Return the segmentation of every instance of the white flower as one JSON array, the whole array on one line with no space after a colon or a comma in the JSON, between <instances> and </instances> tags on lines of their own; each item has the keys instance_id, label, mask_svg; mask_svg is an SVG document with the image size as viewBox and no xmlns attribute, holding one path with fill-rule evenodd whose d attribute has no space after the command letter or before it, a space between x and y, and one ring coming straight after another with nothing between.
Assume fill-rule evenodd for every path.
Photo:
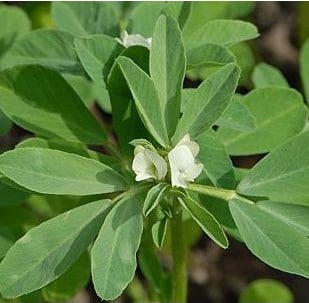
<instances>
[{"instance_id":1,"label":"white flower","mask_svg":"<svg viewBox=\"0 0 309 303\"><path fill-rule=\"evenodd\" d=\"M134 153L135 156L132 164L132 168L136 175L135 181L140 181L152 178L158 180L162 180L166 176L167 170L167 165L165 160L161 156L154 152L139 145L135 148Z\"/></svg>"},{"instance_id":2,"label":"white flower","mask_svg":"<svg viewBox=\"0 0 309 303\"><path fill-rule=\"evenodd\" d=\"M169 153L168 156L171 172L171 178L172 186L176 186L186 188L189 182L193 182L201 173L203 169L203 164L196 164L195 158L199 152L199 145L195 142L191 141L188 133L180 141Z\"/></svg>"},{"instance_id":3,"label":"white flower","mask_svg":"<svg viewBox=\"0 0 309 303\"><path fill-rule=\"evenodd\" d=\"M125 31L124 31L121 37L121 38L120 42L127 48L131 46L138 45L146 47L149 49L151 48L152 38L145 38L142 36L138 34L129 34ZM119 39L118 40L119 42Z\"/></svg>"}]
</instances>

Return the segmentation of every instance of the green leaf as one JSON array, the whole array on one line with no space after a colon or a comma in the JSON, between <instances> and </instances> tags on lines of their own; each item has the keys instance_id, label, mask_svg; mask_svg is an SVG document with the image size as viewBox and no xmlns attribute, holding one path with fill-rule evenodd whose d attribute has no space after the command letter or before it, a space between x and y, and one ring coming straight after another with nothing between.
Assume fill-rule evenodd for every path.
<instances>
[{"instance_id":1,"label":"green leaf","mask_svg":"<svg viewBox=\"0 0 309 303\"><path fill-rule=\"evenodd\" d=\"M199 145L200 151L197 157L200 162L204 164L204 169L207 175L213 184L217 187L221 187L225 188L234 189L236 184L235 175L233 165L223 145L219 140L216 135L214 131L211 130L198 137L196 141Z\"/></svg>"},{"instance_id":2,"label":"green leaf","mask_svg":"<svg viewBox=\"0 0 309 303\"><path fill-rule=\"evenodd\" d=\"M187 36L185 36L185 44L188 50L196 48L204 44L209 43L216 44L227 47L240 42L256 38L258 35L257 28L253 24L246 22L238 20L214 20L207 23L194 32Z\"/></svg>"},{"instance_id":3,"label":"green leaf","mask_svg":"<svg viewBox=\"0 0 309 303\"><path fill-rule=\"evenodd\" d=\"M188 36L196 31L208 22L212 20L219 19L229 19L245 17L247 15L254 9L255 3L251 1L234 2L226 1L215 2L213 1L192 1L192 11L189 19L183 32Z\"/></svg>"},{"instance_id":4,"label":"green leaf","mask_svg":"<svg viewBox=\"0 0 309 303\"><path fill-rule=\"evenodd\" d=\"M278 69L268 64L264 63L259 63L254 69L252 76L252 80L256 88L269 87L269 86L284 87L289 87L289 85L287 81L282 74Z\"/></svg>"},{"instance_id":5,"label":"green leaf","mask_svg":"<svg viewBox=\"0 0 309 303\"><path fill-rule=\"evenodd\" d=\"M102 144L106 137L102 128L96 120L91 114L75 92L61 76L55 72L39 66L21 66L10 70L4 71L0 76L0 107L15 123L24 128L44 137L51 138L59 138L74 142L83 142L89 144Z\"/></svg>"},{"instance_id":6,"label":"green leaf","mask_svg":"<svg viewBox=\"0 0 309 303\"><path fill-rule=\"evenodd\" d=\"M165 192L168 187L169 186L163 183L159 183L151 188L148 192L144 202L143 211L144 216L148 216L155 208L160 202Z\"/></svg>"},{"instance_id":7,"label":"green leaf","mask_svg":"<svg viewBox=\"0 0 309 303\"><path fill-rule=\"evenodd\" d=\"M8 133L10 130L13 124L12 123L4 114L0 109L0 136L2 136Z\"/></svg>"},{"instance_id":8,"label":"green leaf","mask_svg":"<svg viewBox=\"0 0 309 303\"><path fill-rule=\"evenodd\" d=\"M188 102L188 105L181 118L173 138L173 142L177 142L188 132L194 139L213 125L227 108L236 88L240 72L238 67L234 64L230 63L206 79L196 90Z\"/></svg>"},{"instance_id":9,"label":"green leaf","mask_svg":"<svg viewBox=\"0 0 309 303\"><path fill-rule=\"evenodd\" d=\"M112 36L118 36L120 28L119 24L120 12L120 7L118 7L118 3L110 2L54 2L52 5L52 15L55 23L58 29L68 32L75 36L83 36L91 34L106 34Z\"/></svg>"},{"instance_id":10,"label":"green leaf","mask_svg":"<svg viewBox=\"0 0 309 303\"><path fill-rule=\"evenodd\" d=\"M116 132L121 148L126 154L133 154L132 148L129 144L133 139L140 138L148 139L149 135L138 115L133 98L127 84L119 65L115 63L113 66L108 79L108 90L110 94L113 119L113 127ZM132 46L123 51L122 55L130 58L145 71L148 72L149 66L149 51L147 48L139 46Z\"/></svg>"},{"instance_id":11,"label":"green leaf","mask_svg":"<svg viewBox=\"0 0 309 303\"><path fill-rule=\"evenodd\" d=\"M86 195L115 192L116 191L124 190L126 186L124 179L115 171L109 167L97 161L61 151L38 148L20 148L0 155L0 170L4 175L20 185L28 189L45 194L81 195Z\"/></svg>"},{"instance_id":12,"label":"green leaf","mask_svg":"<svg viewBox=\"0 0 309 303\"><path fill-rule=\"evenodd\" d=\"M238 199L233 199L229 204L231 212L241 235L251 252L267 264L275 268L291 273L297 274L309 278L309 240L308 236L301 233L296 229L292 228L285 222L287 221L285 217L274 216L263 210L263 208L259 207L259 203L251 204L245 202ZM308 222L309 216L309 207L306 211Z\"/></svg>"},{"instance_id":13,"label":"green leaf","mask_svg":"<svg viewBox=\"0 0 309 303\"><path fill-rule=\"evenodd\" d=\"M223 248L228 248L228 241L224 232L221 226L210 212L200 204L188 197L183 198L177 198L181 204L190 215L208 236L217 244Z\"/></svg>"},{"instance_id":14,"label":"green leaf","mask_svg":"<svg viewBox=\"0 0 309 303\"><path fill-rule=\"evenodd\" d=\"M0 181L0 207L15 206L20 204L24 202L29 195L29 193L20 190L12 187Z\"/></svg>"},{"instance_id":15,"label":"green leaf","mask_svg":"<svg viewBox=\"0 0 309 303\"><path fill-rule=\"evenodd\" d=\"M132 280L134 276L137 264L136 259L136 254L139 247L143 230L143 221L140 200L134 197L129 197L116 204L107 217L101 229L98 237L92 249L91 255L92 269L92 275L93 281L97 294L104 300L112 300L119 296Z\"/></svg>"},{"instance_id":16,"label":"green leaf","mask_svg":"<svg viewBox=\"0 0 309 303\"><path fill-rule=\"evenodd\" d=\"M5 226L1 226L0 224L0 260L6 255L7 251L11 248L14 243L16 239L14 234L12 230L9 228Z\"/></svg>"},{"instance_id":17,"label":"green leaf","mask_svg":"<svg viewBox=\"0 0 309 303\"><path fill-rule=\"evenodd\" d=\"M104 154L88 149L83 145L78 143L74 144L70 142L67 142L55 140L47 140L40 138L32 137L34 138L29 138L19 143L16 147L17 148L31 147L57 150L65 152L79 155L83 157L93 159L98 161L117 170L119 170L122 164L119 160L111 156Z\"/></svg>"},{"instance_id":18,"label":"green leaf","mask_svg":"<svg viewBox=\"0 0 309 303\"><path fill-rule=\"evenodd\" d=\"M88 253L84 253L70 268L67 272L66 272L59 278L48 285L42 289L42 294L44 299L48 302L67 302L83 288L86 286L90 279L90 259Z\"/></svg>"},{"instance_id":19,"label":"green leaf","mask_svg":"<svg viewBox=\"0 0 309 303\"><path fill-rule=\"evenodd\" d=\"M115 39L105 35L92 35L87 37L79 38L75 38L75 48L77 52L79 58L83 66L90 77L94 82L95 88L95 92L97 92L98 104L102 106L103 110L111 112L111 108L109 94L106 87L107 77L111 69L115 59L125 48Z\"/></svg>"},{"instance_id":20,"label":"green leaf","mask_svg":"<svg viewBox=\"0 0 309 303\"><path fill-rule=\"evenodd\" d=\"M1 44L0 53L0 58L5 55L5 54L11 47L16 40L18 38L30 30L31 26L30 21L26 14L23 10L16 6L9 6L1 4L0 9L0 26L1 30L0 35L0 46ZM1 61L0 63L0 70L1 68Z\"/></svg>"},{"instance_id":21,"label":"green leaf","mask_svg":"<svg viewBox=\"0 0 309 303\"><path fill-rule=\"evenodd\" d=\"M233 54L227 49L221 46L216 44L206 43L196 48L189 50L186 55L187 57L187 69L193 69L191 68L210 66L223 65L234 62L235 58Z\"/></svg>"},{"instance_id":22,"label":"green leaf","mask_svg":"<svg viewBox=\"0 0 309 303\"><path fill-rule=\"evenodd\" d=\"M166 234L167 231L168 219L169 218L165 217L155 223L152 227L152 237L155 244L158 248L162 248Z\"/></svg>"},{"instance_id":23,"label":"green leaf","mask_svg":"<svg viewBox=\"0 0 309 303\"><path fill-rule=\"evenodd\" d=\"M75 47L79 58L83 66L92 80L104 86L107 77L110 70L115 59L125 48L115 39L105 35L92 35L85 37L75 39Z\"/></svg>"},{"instance_id":24,"label":"green leaf","mask_svg":"<svg viewBox=\"0 0 309 303\"><path fill-rule=\"evenodd\" d=\"M60 215L32 229L23 237L17 241L7 254L5 258L0 265L0 290L2 295L6 298L14 298L38 289L46 285L57 278L65 272L89 245L96 235L109 209L111 204L109 200L101 200L74 209Z\"/></svg>"},{"instance_id":25,"label":"green leaf","mask_svg":"<svg viewBox=\"0 0 309 303\"><path fill-rule=\"evenodd\" d=\"M271 200L294 203L303 203L309 205L309 191L307 190L309 186L309 131L305 131L285 142L255 165L240 183L237 190L241 194L254 196L265 197Z\"/></svg>"},{"instance_id":26,"label":"green leaf","mask_svg":"<svg viewBox=\"0 0 309 303\"><path fill-rule=\"evenodd\" d=\"M156 2L142 2L137 5L132 12L129 18L128 25L128 29L129 33L140 34L146 38L152 37L156 22L160 14L162 13L173 16L178 22L180 29L184 27L190 14L191 10L191 3L187 2L178 1L172 2L168 2L158 1ZM147 16L147 18L144 17Z\"/></svg>"},{"instance_id":27,"label":"green leaf","mask_svg":"<svg viewBox=\"0 0 309 303\"><path fill-rule=\"evenodd\" d=\"M74 90L79 97L88 108L92 108L90 107L93 106L95 97L94 85L93 84L90 80L83 76L76 75L70 74L62 74L63 77Z\"/></svg>"},{"instance_id":28,"label":"green leaf","mask_svg":"<svg viewBox=\"0 0 309 303\"><path fill-rule=\"evenodd\" d=\"M256 126L254 130L249 132L243 132L224 127L219 127L218 134L220 139L224 144L228 153L232 155L245 155L265 153L270 151L289 138L298 133L304 128L307 118L307 110L303 103L302 96L296 91L289 88L271 87L256 89L247 94L240 100L250 111L254 115L256 122Z\"/></svg>"},{"instance_id":29,"label":"green leaf","mask_svg":"<svg viewBox=\"0 0 309 303\"><path fill-rule=\"evenodd\" d=\"M256 125L256 121L254 116L248 108L242 101L243 95L234 95L230 104L223 113L222 115L216 123L217 125L235 130L246 132L254 130Z\"/></svg>"},{"instance_id":30,"label":"green leaf","mask_svg":"<svg viewBox=\"0 0 309 303\"><path fill-rule=\"evenodd\" d=\"M300 67L301 77L306 98L307 103L309 104L309 69L308 65L309 55L309 39L307 39L303 45L301 49L300 56Z\"/></svg>"},{"instance_id":31,"label":"green leaf","mask_svg":"<svg viewBox=\"0 0 309 303\"><path fill-rule=\"evenodd\" d=\"M286 303L293 303L294 299L293 295L289 288L288 288L282 283L278 281L270 279L259 279L252 282L242 291L240 296L239 303L271 303L275 302Z\"/></svg>"},{"instance_id":32,"label":"green leaf","mask_svg":"<svg viewBox=\"0 0 309 303\"><path fill-rule=\"evenodd\" d=\"M186 61L184 48L180 29L175 19L171 17L168 17L161 15L158 20L155 27L152 41L152 45L150 53L150 74L157 92L159 99L163 104L166 125L169 136L173 134L177 125L179 118L181 99L181 93L185 72Z\"/></svg>"},{"instance_id":33,"label":"green leaf","mask_svg":"<svg viewBox=\"0 0 309 303\"><path fill-rule=\"evenodd\" d=\"M163 109L163 100L160 100L152 80L149 76L130 59L122 56L119 56L116 60L123 74L130 89L135 102L136 107L145 126L158 143L164 147L168 146L168 138L164 116Z\"/></svg>"},{"instance_id":34,"label":"green leaf","mask_svg":"<svg viewBox=\"0 0 309 303\"><path fill-rule=\"evenodd\" d=\"M17 65L32 64L38 64L60 72L66 72L76 74L84 74L83 70L78 60L74 47L74 37L70 34L54 30L44 29L40 29L28 33L17 41L2 61L3 68L9 68Z\"/></svg>"},{"instance_id":35,"label":"green leaf","mask_svg":"<svg viewBox=\"0 0 309 303\"><path fill-rule=\"evenodd\" d=\"M251 85L250 78L253 70L256 63L256 55L254 50L253 47L251 47L249 43L245 42L242 42L235 44L229 48L230 52L234 55L235 59L235 61L240 68L241 72L239 83L242 86L244 86L251 89L252 83Z\"/></svg>"},{"instance_id":36,"label":"green leaf","mask_svg":"<svg viewBox=\"0 0 309 303\"><path fill-rule=\"evenodd\" d=\"M258 206L265 212L285 222L286 225L296 230L306 236L309 236L309 215L308 210L309 210L308 206L298 205L271 201L267 200L258 202Z\"/></svg>"}]
</instances>

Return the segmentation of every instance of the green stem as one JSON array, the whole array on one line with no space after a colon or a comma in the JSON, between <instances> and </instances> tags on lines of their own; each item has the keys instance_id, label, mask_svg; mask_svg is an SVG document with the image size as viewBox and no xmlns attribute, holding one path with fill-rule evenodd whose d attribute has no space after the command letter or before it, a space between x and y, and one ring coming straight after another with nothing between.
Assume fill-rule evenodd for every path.
<instances>
[{"instance_id":1,"label":"green stem","mask_svg":"<svg viewBox=\"0 0 309 303\"><path fill-rule=\"evenodd\" d=\"M189 190L194 191L198 193L210 196L228 201L238 196L236 192L234 190L230 190L218 188L210 186L198 184L191 183L188 187Z\"/></svg>"},{"instance_id":2,"label":"green stem","mask_svg":"<svg viewBox=\"0 0 309 303\"><path fill-rule=\"evenodd\" d=\"M173 285L172 298L171 302L185 303L187 299L187 246L184 237L183 231L182 214L182 210L178 204L174 203L174 215L171 224L172 240L171 238L172 243L173 271L172 270Z\"/></svg>"}]
</instances>

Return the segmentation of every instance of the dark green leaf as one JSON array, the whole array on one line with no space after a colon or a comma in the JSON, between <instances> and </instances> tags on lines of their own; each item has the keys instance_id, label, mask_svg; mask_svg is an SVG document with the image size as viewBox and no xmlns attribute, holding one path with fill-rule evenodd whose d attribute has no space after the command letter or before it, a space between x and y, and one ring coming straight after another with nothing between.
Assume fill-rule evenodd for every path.
<instances>
[{"instance_id":1,"label":"dark green leaf","mask_svg":"<svg viewBox=\"0 0 309 303\"><path fill-rule=\"evenodd\" d=\"M300 67L301 77L305 94L307 103L309 104L309 69L308 65L309 57L309 39L307 39L305 43L303 45L301 49L300 58Z\"/></svg>"},{"instance_id":2,"label":"dark green leaf","mask_svg":"<svg viewBox=\"0 0 309 303\"><path fill-rule=\"evenodd\" d=\"M39 66L23 66L8 70L3 72L0 76L0 107L16 124L44 137L51 138L59 138L74 142L83 142L89 144L102 144L105 139L105 134L103 129L81 101L76 93L58 73Z\"/></svg>"}]
</instances>

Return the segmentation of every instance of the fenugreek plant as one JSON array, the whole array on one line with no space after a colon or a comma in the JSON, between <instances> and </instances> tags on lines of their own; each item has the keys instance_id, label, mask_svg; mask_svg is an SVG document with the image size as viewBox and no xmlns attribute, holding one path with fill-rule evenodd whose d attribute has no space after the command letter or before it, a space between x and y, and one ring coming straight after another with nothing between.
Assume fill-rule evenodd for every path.
<instances>
[{"instance_id":1,"label":"fenugreek plant","mask_svg":"<svg viewBox=\"0 0 309 303\"><path fill-rule=\"evenodd\" d=\"M24 140L13 149L0 155L1 182L15 189L59 198L64 203L69 196L83 196L80 205L32 228L9 249L0 265L0 293L5 298L15 298L55 283L76 266L85 252L90 251L92 280L97 294L104 300L112 300L120 296L134 278L138 262L148 285L145 299L163 302L187 302L187 254L190 244L186 227L186 221L194 221L219 247L228 248L228 234L245 243L250 251L266 263L283 271L309 277L309 133L307 127L307 110L300 93L288 87L281 76L265 65L256 67L253 78L256 88L246 95L235 94L241 72L230 46L257 37L257 30L252 24L235 20L214 20L191 32L186 26L191 10L191 4L181 2L138 5L132 13L127 26L119 27L119 12L113 3L58 3L53 3L53 16L58 29L32 31L18 39L1 60L0 89L0 108L14 123L35 134L33 138ZM101 107L112 114L112 128L107 122L102 126L90 112L67 80L67 74L86 76L98 87ZM250 170L235 171L229 155L246 155L269 153ZM208 69L211 65L211 71L198 88L184 90L184 79L187 72L198 69ZM172 261L170 268L163 265L157 255L162 248L170 253ZM308 65L302 73L308 91Z\"/></svg>"}]
</instances>

